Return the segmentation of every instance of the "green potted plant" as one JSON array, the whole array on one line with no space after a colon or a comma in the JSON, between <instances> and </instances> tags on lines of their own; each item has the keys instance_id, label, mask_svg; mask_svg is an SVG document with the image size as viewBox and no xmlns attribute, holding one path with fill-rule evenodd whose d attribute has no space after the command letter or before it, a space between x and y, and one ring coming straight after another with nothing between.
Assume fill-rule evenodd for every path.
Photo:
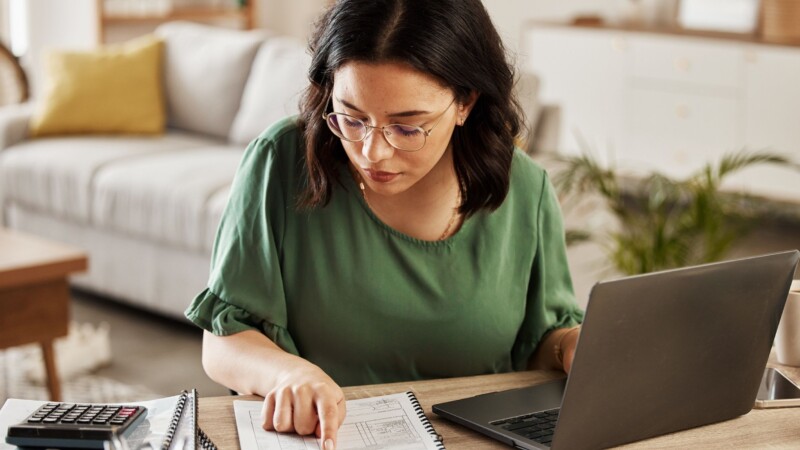
<instances>
[{"instance_id":1,"label":"green potted plant","mask_svg":"<svg viewBox=\"0 0 800 450\"><path fill-rule=\"evenodd\" d=\"M724 155L716 164L708 164L686 179L673 179L659 172L654 172L644 177L625 177L612 167L605 167L587 153L558 158L565 165L554 178L554 182L564 201L568 202L595 194L620 225L614 230L596 234L583 230L567 230L568 243L588 239L600 241L606 248L610 261L619 272L630 275L716 261L721 259L735 241L749 232L756 221L768 215L763 201L743 193L724 191L720 189L723 180L732 174L748 167L764 164L791 164L787 158L775 153L742 151Z\"/></svg>"}]
</instances>

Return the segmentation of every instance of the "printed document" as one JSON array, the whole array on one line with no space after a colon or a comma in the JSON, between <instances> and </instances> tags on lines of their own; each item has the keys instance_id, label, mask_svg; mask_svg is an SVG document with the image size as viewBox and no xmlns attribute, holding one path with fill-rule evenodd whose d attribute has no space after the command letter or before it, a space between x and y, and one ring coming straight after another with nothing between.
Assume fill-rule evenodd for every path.
<instances>
[{"instance_id":1,"label":"printed document","mask_svg":"<svg viewBox=\"0 0 800 450\"><path fill-rule=\"evenodd\" d=\"M346 401L347 415L338 432L337 450L358 449L368 449L372 450L385 449L438 449L443 448L412 392L407 392L377 397ZM266 431L262 428L261 412L263 403L259 401L242 401L238 400L233 402L241 450L318 450L322 448L321 441L314 436L301 436L291 433L281 433Z\"/></svg>"}]
</instances>

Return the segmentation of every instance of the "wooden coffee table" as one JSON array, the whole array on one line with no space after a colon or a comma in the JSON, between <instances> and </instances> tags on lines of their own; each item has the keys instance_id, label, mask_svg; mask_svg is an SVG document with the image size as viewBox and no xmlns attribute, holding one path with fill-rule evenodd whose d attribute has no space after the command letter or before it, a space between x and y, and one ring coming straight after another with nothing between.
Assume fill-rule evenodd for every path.
<instances>
[{"instance_id":1,"label":"wooden coffee table","mask_svg":"<svg viewBox=\"0 0 800 450\"><path fill-rule=\"evenodd\" d=\"M61 396L53 349L53 342L55 338L67 335L69 319L69 288L67 277L72 272L85 271L88 266L87 255L81 250L18 232L0 228L0 349L39 342L43 353L51 401L61 401Z\"/></svg>"}]
</instances>

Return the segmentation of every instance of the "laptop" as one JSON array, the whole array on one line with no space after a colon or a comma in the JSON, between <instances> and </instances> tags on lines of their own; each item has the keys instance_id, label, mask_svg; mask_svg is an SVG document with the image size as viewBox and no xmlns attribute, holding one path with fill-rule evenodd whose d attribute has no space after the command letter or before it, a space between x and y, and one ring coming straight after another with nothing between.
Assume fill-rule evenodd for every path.
<instances>
[{"instance_id":1,"label":"laptop","mask_svg":"<svg viewBox=\"0 0 800 450\"><path fill-rule=\"evenodd\" d=\"M491 393L432 406L436 414L515 447L525 449L590 449L610 447L676 431L731 419L747 413L753 406L800 254L797 250L630 277L596 284L592 289L571 372L568 378L525 388Z\"/></svg>"}]
</instances>

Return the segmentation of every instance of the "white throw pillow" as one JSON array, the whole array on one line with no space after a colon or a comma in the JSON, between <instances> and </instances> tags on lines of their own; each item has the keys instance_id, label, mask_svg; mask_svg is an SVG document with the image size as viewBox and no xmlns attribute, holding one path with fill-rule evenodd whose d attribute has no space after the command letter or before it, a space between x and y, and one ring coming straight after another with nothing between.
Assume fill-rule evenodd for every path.
<instances>
[{"instance_id":1,"label":"white throw pillow","mask_svg":"<svg viewBox=\"0 0 800 450\"><path fill-rule=\"evenodd\" d=\"M168 122L171 127L223 138L228 136L256 53L265 36L263 32L243 31L185 22L169 22L157 28L156 33L164 39L164 91L167 102Z\"/></svg>"},{"instance_id":2,"label":"white throw pillow","mask_svg":"<svg viewBox=\"0 0 800 450\"><path fill-rule=\"evenodd\" d=\"M241 100L241 105L231 128L229 139L231 143L247 144L274 122L286 116L297 114L299 110L298 104L301 94L308 85L308 69L310 65L310 57L307 53L304 45L296 39L280 36L267 39L261 46L256 57Z\"/></svg>"}]
</instances>

